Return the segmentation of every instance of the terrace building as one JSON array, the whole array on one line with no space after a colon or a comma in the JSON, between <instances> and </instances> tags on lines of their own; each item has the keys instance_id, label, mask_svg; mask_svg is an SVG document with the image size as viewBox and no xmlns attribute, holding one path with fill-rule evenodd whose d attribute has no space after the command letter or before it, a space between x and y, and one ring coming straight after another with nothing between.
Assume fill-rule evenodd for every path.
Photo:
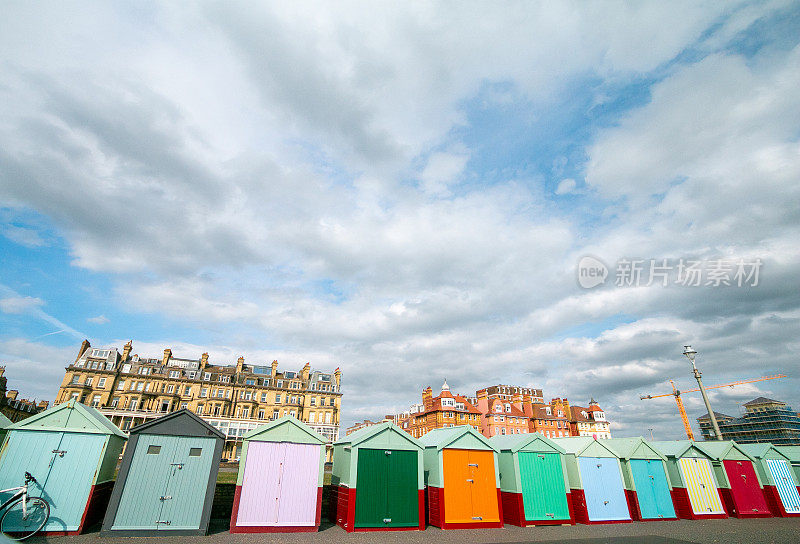
<instances>
[{"instance_id":1,"label":"terrace building","mask_svg":"<svg viewBox=\"0 0 800 544\"><path fill-rule=\"evenodd\" d=\"M173 357L171 349L165 349L162 358L142 358L132 353L132 342L127 343L120 354L116 348L92 348L88 341L84 341L74 362L69 364L55 401L55 405L73 399L96 408L124 431L136 425L180 409L190 409L227 435L223 457L234 459L238 457L244 434L265 422L287 415L296 417L333 442L338 438L341 404L341 373L338 368L331 373L312 370L308 363L299 371L279 370L277 360L268 365L246 365L242 356L234 365L212 365L206 352L196 359Z\"/></svg>"}]
</instances>

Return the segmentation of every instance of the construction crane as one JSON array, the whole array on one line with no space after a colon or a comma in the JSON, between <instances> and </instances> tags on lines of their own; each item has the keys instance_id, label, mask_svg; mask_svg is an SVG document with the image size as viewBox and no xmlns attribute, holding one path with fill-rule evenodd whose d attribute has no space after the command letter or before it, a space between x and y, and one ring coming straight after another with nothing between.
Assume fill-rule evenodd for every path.
<instances>
[{"instance_id":1,"label":"construction crane","mask_svg":"<svg viewBox=\"0 0 800 544\"><path fill-rule=\"evenodd\" d=\"M688 438L694 441L694 436L681 397L682 393L698 392L699 388L692 389L681 391L675 388L673 380L669 380L672 386L673 392L664 394L652 395L644 395L640 396L640 400L652 399L670 396L674 396ZM706 386L705 389L711 389L727 387L733 387L739 385L750 383L783 378L787 377L786 375L778 374L753 379L745 380L710 386Z\"/></svg>"}]
</instances>

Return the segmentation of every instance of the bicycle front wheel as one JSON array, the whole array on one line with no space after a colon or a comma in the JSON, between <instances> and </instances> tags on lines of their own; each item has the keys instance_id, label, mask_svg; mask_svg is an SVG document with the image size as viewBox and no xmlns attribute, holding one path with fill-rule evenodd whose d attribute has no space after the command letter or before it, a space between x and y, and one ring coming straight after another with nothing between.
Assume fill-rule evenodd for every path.
<instances>
[{"instance_id":1,"label":"bicycle front wheel","mask_svg":"<svg viewBox=\"0 0 800 544\"><path fill-rule=\"evenodd\" d=\"M8 507L0 519L0 532L12 540L22 541L32 536L44 527L50 515L50 506L45 500L39 497L32 497L28 496L24 502L21 498Z\"/></svg>"}]
</instances>

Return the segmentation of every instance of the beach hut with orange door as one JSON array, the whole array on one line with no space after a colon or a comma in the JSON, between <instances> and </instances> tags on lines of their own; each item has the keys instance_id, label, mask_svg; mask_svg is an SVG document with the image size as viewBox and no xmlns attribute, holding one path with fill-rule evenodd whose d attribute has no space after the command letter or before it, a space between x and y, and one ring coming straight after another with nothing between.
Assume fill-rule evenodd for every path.
<instances>
[{"instance_id":1,"label":"beach hut with orange door","mask_svg":"<svg viewBox=\"0 0 800 544\"><path fill-rule=\"evenodd\" d=\"M479 528L503 527L497 461L497 450L487 439L469 424L454 427L437 429L425 434L420 440L424 447L423 459L426 483L428 520L430 524L443 529Z\"/></svg>"}]
</instances>

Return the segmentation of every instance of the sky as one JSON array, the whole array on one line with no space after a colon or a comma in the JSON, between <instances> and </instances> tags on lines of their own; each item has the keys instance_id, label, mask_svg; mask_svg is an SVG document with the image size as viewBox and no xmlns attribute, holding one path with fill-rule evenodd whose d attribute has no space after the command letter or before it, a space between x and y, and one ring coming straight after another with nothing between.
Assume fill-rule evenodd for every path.
<instances>
[{"instance_id":1,"label":"sky","mask_svg":"<svg viewBox=\"0 0 800 544\"><path fill-rule=\"evenodd\" d=\"M208 352L214 364L266 364L277 358L282 369L342 369L342 426L407 409L429 384L437 393L444 379L462 395L493 383L530 386L584 407L593 396L608 413L614 435L678 439L683 432L673 398L641 401L640 396L694 387L683 345L693 345L707 386L782 372L787 378L710 391L714 410L738 415L742 403L762 394L800 407L800 91L800 5L792 1L694 2L180 2L2 2L0 18L0 363L22 396L52 400L84 337L95 346L122 346L129 338L140 356L160 357L165 348L186 359ZM697 393L683 396L692 424L705 410Z\"/></svg>"}]
</instances>

